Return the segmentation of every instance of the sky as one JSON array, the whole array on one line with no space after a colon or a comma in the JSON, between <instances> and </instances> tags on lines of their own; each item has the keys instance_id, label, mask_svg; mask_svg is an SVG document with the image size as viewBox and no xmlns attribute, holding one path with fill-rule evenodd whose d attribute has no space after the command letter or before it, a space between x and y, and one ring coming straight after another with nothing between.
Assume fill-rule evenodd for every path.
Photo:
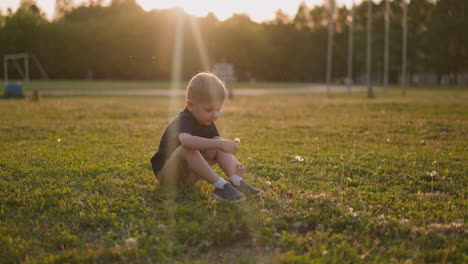
<instances>
[{"instance_id":1,"label":"sky","mask_svg":"<svg viewBox=\"0 0 468 264\"><path fill-rule=\"evenodd\" d=\"M280 9L291 17L294 16L301 2L305 2L307 6L311 7L318 4L323 4L325 0L234 0L146 0L136 0L145 10L158 9L163 9L175 7L181 7L187 12L196 16L204 16L210 12L214 13L218 19L223 20L227 19L235 13L243 13L249 15L251 19L257 22L274 19L276 10ZM36 0L40 9L45 12L48 18L52 18L55 4L55 0ZM6 13L7 8L17 9L21 0L0 0L0 9L2 13ZM354 0L336 0L338 5L348 5ZM78 5L89 1L85 0L73 0L74 5ZM104 0L104 4L110 3L110 0Z\"/></svg>"}]
</instances>

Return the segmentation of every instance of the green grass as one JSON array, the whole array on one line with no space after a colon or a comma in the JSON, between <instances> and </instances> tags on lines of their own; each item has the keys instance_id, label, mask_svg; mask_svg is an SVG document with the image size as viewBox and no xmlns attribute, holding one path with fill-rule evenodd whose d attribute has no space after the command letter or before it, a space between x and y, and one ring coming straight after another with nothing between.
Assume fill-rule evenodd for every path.
<instances>
[{"instance_id":1,"label":"green grass","mask_svg":"<svg viewBox=\"0 0 468 264\"><path fill-rule=\"evenodd\" d=\"M410 90L408 96L402 97L393 89L390 96L366 100L364 92L352 96L338 95L328 98L323 95L290 95L236 98L226 104L222 118L216 123L222 136L229 139L240 137L238 158L248 169L247 181L267 191L263 197L237 205L216 202L211 197L212 187L202 182L195 188L176 191L162 188L155 183L149 160L156 150L164 127L183 105L183 98L151 97L46 97L37 102L26 100L0 100L0 259L5 263L26 262L91 263L340 263L466 263L468 248L466 241L467 201L467 154L468 92L461 90Z\"/></svg>"},{"instance_id":2,"label":"green grass","mask_svg":"<svg viewBox=\"0 0 468 264\"><path fill-rule=\"evenodd\" d=\"M40 91L51 90L140 90L163 89L170 89L172 84L168 81L64 81L42 81L37 80L29 82L23 82L24 91L29 91L36 90ZM292 83L270 82L258 82L254 83L243 82L227 84L227 88L233 88L237 89L252 88L260 89L265 88L298 88L307 87L314 84L310 83ZM184 83L182 88L186 88Z\"/></svg>"}]
</instances>

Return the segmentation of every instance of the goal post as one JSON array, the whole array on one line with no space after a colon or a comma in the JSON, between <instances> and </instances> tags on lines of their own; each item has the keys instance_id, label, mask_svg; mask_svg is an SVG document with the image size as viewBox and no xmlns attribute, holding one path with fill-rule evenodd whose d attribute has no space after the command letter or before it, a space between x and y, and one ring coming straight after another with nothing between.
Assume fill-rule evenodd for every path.
<instances>
[{"instance_id":1,"label":"goal post","mask_svg":"<svg viewBox=\"0 0 468 264\"><path fill-rule=\"evenodd\" d=\"M48 76L46 72L35 55L27 53L17 53L15 54L8 54L4 55L4 77L5 85L9 84L8 83L8 69L9 61L12 61L17 71L23 80L27 82L30 80L30 67L29 63L30 59L31 59L36 67L39 71L42 79L48 79ZM23 69L21 66L19 61L23 60Z\"/></svg>"}]
</instances>

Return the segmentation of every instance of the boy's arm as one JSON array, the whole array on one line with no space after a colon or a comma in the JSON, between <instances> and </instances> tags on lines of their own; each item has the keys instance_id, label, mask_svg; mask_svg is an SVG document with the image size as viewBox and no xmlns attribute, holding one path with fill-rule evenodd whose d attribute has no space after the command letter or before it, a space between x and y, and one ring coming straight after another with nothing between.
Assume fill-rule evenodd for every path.
<instances>
[{"instance_id":1,"label":"boy's arm","mask_svg":"<svg viewBox=\"0 0 468 264\"><path fill-rule=\"evenodd\" d=\"M181 141L182 146L192 149L200 150L209 149L219 149L225 152L231 153L232 154L236 154L237 150L237 146L235 142L216 137L211 139L199 137L197 136L193 136L187 133L182 133L178 136L180 143Z\"/></svg>"}]
</instances>

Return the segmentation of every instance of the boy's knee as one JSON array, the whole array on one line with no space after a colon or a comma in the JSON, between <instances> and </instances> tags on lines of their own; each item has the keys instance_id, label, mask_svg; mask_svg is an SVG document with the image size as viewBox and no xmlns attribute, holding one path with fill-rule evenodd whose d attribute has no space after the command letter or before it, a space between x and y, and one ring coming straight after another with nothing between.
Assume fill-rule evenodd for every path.
<instances>
[{"instance_id":1,"label":"boy's knee","mask_svg":"<svg viewBox=\"0 0 468 264\"><path fill-rule=\"evenodd\" d=\"M217 154L217 150L205 150L201 151L188 148L181 145L175 150L179 153L177 154L180 155L185 159L196 156L200 156L207 161L207 163L211 166L217 163L216 158Z\"/></svg>"},{"instance_id":2,"label":"boy's knee","mask_svg":"<svg viewBox=\"0 0 468 264\"><path fill-rule=\"evenodd\" d=\"M217 151L219 150L212 149L208 149L210 150L205 150L201 152L202 155L207 162L211 165L216 164L217 162Z\"/></svg>"},{"instance_id":3,"label":"boy's knee","mask_svg":"<svg viewBox=\"0 0 468 264\"><path fill-rule=\"evenodd\" d=\"M192 149L185 147L181 145L176 149L176 151L178 154L184 156L182 157L187 157L195 155L199 155L199 151L197 150Z\"/></svg>"}]
</instances>

